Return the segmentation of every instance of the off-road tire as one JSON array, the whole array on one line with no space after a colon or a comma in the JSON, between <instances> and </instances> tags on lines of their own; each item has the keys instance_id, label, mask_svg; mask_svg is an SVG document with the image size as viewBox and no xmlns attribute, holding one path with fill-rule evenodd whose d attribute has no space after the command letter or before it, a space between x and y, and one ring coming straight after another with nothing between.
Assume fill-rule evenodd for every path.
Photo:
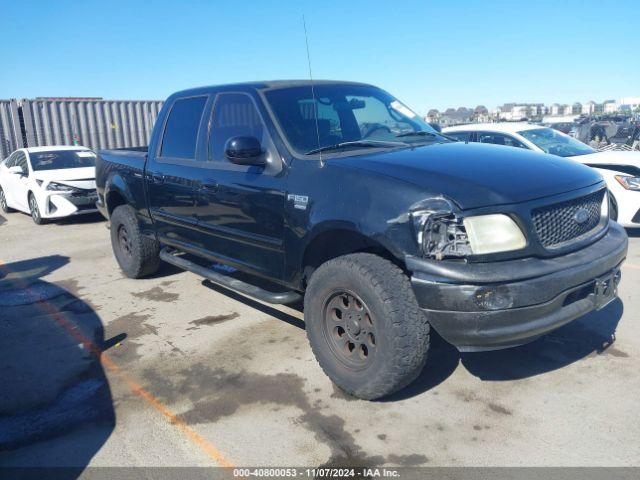
<instances>
[{"instance_id":1,"label":"off-road tire","mask_svg":"<svg viewBox=\"0 0 640 480\"><path fill-rule=\"evenodd\" d=\"M391 262L379 256L365 253L347 255L333 259L320 266L312 275L305 293L304 314L308 339L315 356L324 372L339 388L356 397L369 400L377 399L394 393L412 382L421 372L427 359L430 337L430 327L425 315L419 308L408 277L401 269ZM371 361L363 367L353 369L343 363L331 345L329 317L326 312L327 305L332 305L331 301L341 291L352 292L355 298L359 297L362 302L356 302L361 309L363 303L366 310L371 313L372 322L376 327L375 354Z\"/></svg>"},{"instance_id":2,"label":"off-road tire","mask_svg":"<svg viewBox=\"0 0 640 480\"><path fill-rule=\"evenodd\" d=\"M11 213L15 211L15 210L9 207L7 203L5 194L1 186L0 189L0 210L4 213Z\"/></svg>"},{"instance_id":3,"label":"off-road tire","mask_svg":"<svg viewBox=\"0 0 640 480\"><path fill-rule=\"evenodd\" d=\"M46 223L46 220L42 218L37 201L33 193L29 192L28 196L28 200L30 213L32 219L36 225L42 225Z\"/></svg>"},{"instance_id":4,"label":"off-road tire","mask_svg":"<svg viewBox=\"0 0 640 480\"><path fill-rule=\"evenodd\" d=\"M115 208L111 216L110 234L113 251L120 268L128 278L141 278L153 274L158 270L160 263L158 242L154 239L141 235L139 225L134 209L126 204ZM125 243L123 235L128 239Z\"/></svg>"}]
</instances>

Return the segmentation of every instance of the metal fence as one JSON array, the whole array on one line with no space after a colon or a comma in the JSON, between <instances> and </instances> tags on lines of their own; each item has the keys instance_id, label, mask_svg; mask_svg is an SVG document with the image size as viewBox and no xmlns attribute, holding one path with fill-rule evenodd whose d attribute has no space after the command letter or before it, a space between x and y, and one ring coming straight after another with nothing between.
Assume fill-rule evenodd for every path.
<instances>
[{"instance_id":1,"label":"metal fence","mask_svg":"<svg viewBox=\"0 0 640 480\"><path fill-rule=\"evenodd\" d=\"M18 103L14 100L0 100L0 160L5 158L14 150L23 146L23 142L18 111Z\"/></svg>"},{"instance_id":2,"label":"metal fence","mask_svg":"<svg viewBox=\"0 0 640 480\"><path fill-rule=\"evenodd\" d=\"M59 145L82 145L93 149L138 147L147 145L156 118L162 106L163 101L137 101L90 99L43 99L39 98L5 101L0 99L0 139L2 158L16 148L25 147ZM7 128L3 122L7 116Z\"/></svg>"}]
</instances>

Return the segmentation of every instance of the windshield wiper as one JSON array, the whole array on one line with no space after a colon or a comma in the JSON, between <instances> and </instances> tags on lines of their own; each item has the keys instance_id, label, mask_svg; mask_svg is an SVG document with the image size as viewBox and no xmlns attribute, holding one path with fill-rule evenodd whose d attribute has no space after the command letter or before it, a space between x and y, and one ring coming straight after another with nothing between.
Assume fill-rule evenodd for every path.
<instances>
[{"instance_id":1,"label":"windshield wiper","mask_svg":"<svg viewBox=\"0 0 640 480\"><path fill-rule=\"evenodd\" d=\"M435 137L438 135L432 132L425 131L419 130L421 131L414 131L401 133L396 135L396 138L412 136L424 136Z\"/></svg>"},{"instance_id":2,"label":"windshield wiper","mask_svg":"<svg viewBox=\"0 0 640 480\"><path fill-rule=\"evenodd\" d=\"M385 141L363 140L359 140L357 141L341 142L336 144L325 146L305 152L305 155L309 155L322 152L341 149L351 147L374 148L404 147L408 145L403 142Z\"/></svg>"}]
</instances>

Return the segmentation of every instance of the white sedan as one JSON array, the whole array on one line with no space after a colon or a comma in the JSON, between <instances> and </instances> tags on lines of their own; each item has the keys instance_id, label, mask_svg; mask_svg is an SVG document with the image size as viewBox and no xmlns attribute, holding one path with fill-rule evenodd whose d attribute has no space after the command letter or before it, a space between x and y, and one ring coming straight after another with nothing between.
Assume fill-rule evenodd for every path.
<instances>
[{"instance_id":1,"label":"white sedan","mask_svg":"<svg viewBox=\"0 0 640 480\"><path fill-rule=\"evenodd\" d=\"M629 228L640 227L640 152L628 151L610 151L600 152L581 142L567 135L550 128L528 123L506 123L471 124L445 128L442 132L462 141L489 143L529 149L571 159L595 168L603 176L612 195L611 216L623 226Z\"/></svg>"},{"instance_id":2,"label":"white sedan","mask_svg":"<svg viewBox=\"0 0 640 480\"><path fill-rule=\"evenodd\" d=\"M53 146L18 149L5 160L0 163L0 208L6 213L16 210L30 214L36 224L42 224L48 219L56 219L76 215L96 212L95 153L84 147Z\"/></svg>"}]
</instances>

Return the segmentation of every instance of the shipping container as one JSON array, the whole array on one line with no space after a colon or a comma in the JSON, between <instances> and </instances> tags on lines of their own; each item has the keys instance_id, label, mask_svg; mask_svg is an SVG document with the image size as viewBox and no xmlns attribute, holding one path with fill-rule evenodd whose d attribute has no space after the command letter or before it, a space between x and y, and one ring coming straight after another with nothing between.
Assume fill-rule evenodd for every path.
<instances>
[{"instance_id":1,"label":"shipping container","mask_svg":"<svg viewBox=\"0 0 640 480\"><path fill-rule=\"evenodd\" d=\"M142 101L87 99L55 99L24 99L20 102L24 124L24 133L28 146L67 145L81 145L94 149L139 147L147 145L156 118L162 106L163 101Z\"/></svg>"},{"instance_id":2,"label":"shipping container","mask_svg":"<svg viewBox=\"0 0 640 480\"><path fill-rule=\"evenodd\" d=\"M18 102L11 100L0 100L0 161L9 156L11 152L24 146L20 122Z\"/></svg>"}]
</instances>

